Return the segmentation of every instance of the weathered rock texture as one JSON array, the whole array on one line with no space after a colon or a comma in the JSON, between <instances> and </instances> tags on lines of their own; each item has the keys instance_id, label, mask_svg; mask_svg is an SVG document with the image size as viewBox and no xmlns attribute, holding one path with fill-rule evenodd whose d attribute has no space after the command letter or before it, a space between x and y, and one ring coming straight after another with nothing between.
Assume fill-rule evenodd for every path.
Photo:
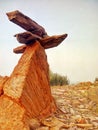
<instances>
[{"instance_id":1,"label":"weathered rock texture","mask_svg":"<svg viewBox=\"0 0 98 130\"><path fill-rule=\"evenodd\" d=\"M44 28L31 19L20 12L18 11L13 11L15 12L6 13L9 18L9 20L15 23L25 29L27 32L16 34L16 37L19 42L25 44L25 45L19 47L12 50L16 53L23 53L23 54L18 63L14 69L10 77L0 77L0 130L29 130L33 127L30 123L31 118L36 118L37 120L42 119L46 119L44 118L48 117L57 110L57 108L52 96L51 93L49 81L49 67L47 61L47 57L45 53L45 49L54 47L59 45L67 36L67 34L60 35L56 36L48 36Z\"/></svg>"},{"instance_id":2,"label":"weathered rock texture","mask_svg":"<svg viewBox=\"0 0 98 130\"><path fill-rule=\"evenodd\" d=\"M53 100L51 96L51 93L49 85L48 69L47 58L45 54L44 50L41 46L39 42L36 42L34 45L28 46L26 50L20 60L18 64L15 68L10 78L6 84L5 83L4 92L5 94L14 98L20 102L26 109L28 111L28 115L32 117L34 117L45 116L43 115L44 113L47 117L51 111L51 108L55 108L55 105L53 104Z\"/></svg>"},{"instance_id":3,"label":"weathered rock texture","mask_svg":"<svg viewBox=\"0 0 98 130\"><path fill-rule=\"evenodd\" d=\"M5 83L8 79L8 77L6 76L4 77L0 76L0 96L4 93L3 88Z\"/></svg>"},{"instance_id":4,"label":"weathered rock texture","mask_svg":"<svg viewBox=\"0 0 98 130\"><path fill-rule=\"evenodd\" d=\"M4 87L3 89L4 93L0 98L0 130L6 130L10 129L10 130L14 129L17 130L21 129L26 130L29 128L24 124L27 124L28 120L28 119L35 118L41 119L46 117L48 116L56 110L56 106L52 97L49 85L49 80L48 73L49 69L48 67L47 58L44 49L40 44L41 43L37 42L35 44L27 46L26 50L25 51L14 70L8 80L5 82Z\"/></svg>"},{"instance_id":5,"label":"weathered rock texture","mask_svg":"<svg viewBox=\"0 0 98 130\"><path fill-rule=\"evenodd\" d=\"M29 130L29 126L25 124L25 119L24 121L25 117L24 119L25 112L25 109L17 102L10 97L9 97L5 95L4 95L0 97L0 130Z\"/></svg>"},{"instance_id":6,"label":"weathered rock texture","mask_svg":"<svg viewBox=\"0 0 98 130\"><path fill-rule=\"evenodd\" d=\"M67 34L65 34L61 35L49 36L38 40L43 47L45 49L46 49L58 46L67 36ZM34 40L34 36L33 38L31 34L29 38L26 37L27 35L27 33L22 33L20 34L15 34L18 36L16 36L19 42L22 41L20 42L24 42L22 43L27 45L20 46L14 49L13 50L14 53L18 54L19 53L23 53L25 50L28 44L30 44L30 42L33 42L31 44L34 44L37 39L36 40L36 36ZM24 36L23 38L23 34L25 34L25 38Z\"/></svg>"},{"instance_id":7,"label":"weathered rock texture","mask_svg":"<svg viewBox=\"0 0 98 130\"><path fill-rule=\"evenodd\" d=\"M17 10L12 12L7 13L7 15L9 19L9 20L18 25L28 31L21 33L15 35L19 43L22 43L28 45L32 43L33 45L37 39L38 40L42 46L46 49L58 46L68 35L66 34L60 35L48 36L44 28L37 23L33 20L20 12L20 11ZM21 46L21 48L19 47L14 49L13 52L18 53L23 53L26 47L26 45L24 49L24 46Z\"/></svg>"},{"instance_id":8,"label":"weathered rock texture","mask_svg":"<svg viewBox=\"0 0 98 130\"><path fill-rule=\"evenodd\" d=\"M19 11L17 10L15 11L14 11L7 13L7 15L10 21L11 21L20 26L24 29L28 31L41 37L43 37L47 35L47 34L44 28L37 23L33 20Z\"/></svg>"}]
</instances>

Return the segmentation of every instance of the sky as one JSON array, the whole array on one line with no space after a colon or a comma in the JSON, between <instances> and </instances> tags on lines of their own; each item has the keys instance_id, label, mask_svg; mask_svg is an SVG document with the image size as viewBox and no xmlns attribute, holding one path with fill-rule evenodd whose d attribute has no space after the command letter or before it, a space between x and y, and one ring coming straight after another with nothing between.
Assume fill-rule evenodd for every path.
<instances>
[{"instance_id":1,"label":"sky","mask_svg":"<svg viewBox=\"0 0 98 130\"><path fill-rule=\"evenodd\" d=\"M7 12L18 10L28 16L39 24L44 27L49 36L56 35L60 35L66 33L68 34L68 36L59 46L49 49L46 50L47 57L50 69L55 73L58 73L62 75L67 76L71 83L89 81L93 82L98 75L98 13L98 0L3 0L1 1L0 2L0 75L4 76L6 75L10 76L19 59L21 56L21 54L17 54L19 55L13 53L13 48L17 47L20 45L17 40L13 36L18 33L24 32L25 30L13 23L9 21L7 16L6 15Z\"/></svg>"}]
</instances>

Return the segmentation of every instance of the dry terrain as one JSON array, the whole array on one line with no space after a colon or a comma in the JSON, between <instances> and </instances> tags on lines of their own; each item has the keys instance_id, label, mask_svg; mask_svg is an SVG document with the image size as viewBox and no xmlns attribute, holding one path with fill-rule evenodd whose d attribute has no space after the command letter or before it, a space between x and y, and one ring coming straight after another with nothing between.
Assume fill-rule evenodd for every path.
<instances>
[{"instance_id":1,"label":"dry terrain","mask_svg":"<svg viewBox=\"0 0 98 130\"><path fill-rule=\"evenodd\" d=\"M69 126L68 130L83 130L81 129L90 130L98 130L98 83L84 82L76 85L64 86L62 87L58 86L52 87L52 94L56 101L56 103L59 109L63 111L65 114L57 113L57 115L56 115L59 119L60 120L66 124L70 125Z\"/></svg>"},{"instance_id":2,"label":"dry terrain","mask_svg":"<svg viewBox=\"0 0 98 130\"><path fill-rule=\"evenodd\" d=\"M58 107L58 108L57 112L50 117L42 121L40 127L39 126L35 121L35 124L33 119L33 124L31 123L32 128L34 125L39 127L37 128L36 126L36 130L98 130L98 83L84 82L76 85L64 86L55 86L51 87L52 94L55 100Z\"/></svg>"}]
</instances>

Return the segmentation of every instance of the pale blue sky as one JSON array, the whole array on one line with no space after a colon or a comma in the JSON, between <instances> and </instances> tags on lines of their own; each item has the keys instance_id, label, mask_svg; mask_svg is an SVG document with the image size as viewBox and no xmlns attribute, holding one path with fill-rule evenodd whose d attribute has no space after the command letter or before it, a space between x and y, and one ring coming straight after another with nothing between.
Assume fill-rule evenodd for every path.
<instances>
[{"instance_id":1,"label":"pale blue sky","mask_svg":"<svg viewBox=\"0 0 98 130\"><path fill-rule=\"evenodd\" d=\"M16 47L20 45L17 41L13 36L15 34L26 31L16 25L10 22L6 16L6 12L14 11L15 10L19 10L25 14L30 17L44 27L49 35L54 35L66 33L68 34L68 37L64 40L62 44L55 48L50 49L46 50L47 55L48 59L48 62L52 71L55 72L59 73L63 75L67 75L70 81L72 82L83 81L87 81L89 80L94 81L95 77L98 77L98 23L98 0L18 0L20 1L14 0L3 0L1 1L0 2L0 75L10 75L13 69L17 63L21 55L18 55L14 54L12 50Z\"/></svg>"}]
</instances>

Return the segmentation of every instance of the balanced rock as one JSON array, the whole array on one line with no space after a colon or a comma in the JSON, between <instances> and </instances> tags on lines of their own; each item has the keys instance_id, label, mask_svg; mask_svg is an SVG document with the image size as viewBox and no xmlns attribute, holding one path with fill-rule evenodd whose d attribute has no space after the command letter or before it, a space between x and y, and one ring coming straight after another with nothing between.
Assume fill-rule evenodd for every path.
<instances>
[{"instance_id":1,"label":"balanced rock","mask_svg":"<svg viewBox=\"0 0 98 130\"><path fill-rule=\"evenodd\" d=\"M67 36L67 34L60 35L48 36L44 28L37 23L33 20L22 13L20 11L16 10L17 11L9 12L8 11L7 15L9 19L9 20L18 25L26 30L27 30L27 32L21 33L15 35L19 43L22 43L27 45L32 44L34 44L36 40L37 42L37 39L44 48L45 49L46 49L58 46ZM23 46L22 46L20 50L20 47L14 49L13 52L18 53L23 53L24 51L25 50Z\"/></svg>"},{"instance_id":2,"label":"balanced rock","mask_svg":"<svg viewBox=\"0 0 98 130\"><path fill-rule=\"evenodd\" d=\"M7 15L9 19L9 20L18 25L24 29L28 31L41 37L47 36L47 34L44 28L33 20L19 11L17 9L16 11L8 12Z\"/></svg>"},{"instance_id":3,"label":"balanced rock","mask_svg":"<svg viewBox=\"0 0 98 130\"><path fill-rule=\"evenodd\" d=\"M51 93L49 78L49 66L47 62L47 57L45 53L45 49L51 48L59 45L67 36L67 34L52 36L48 36L44 28L31 19L20 12L18 11L15 11L7 13L9 20L13 22L26 30L27 30L27 32L21 33L15 35L18 41L21 43L26 44L24 45L14 49L13 51L16 53L23 53L18 63L14 69L10 77L4 78L0 77L0 126L0 130L30 130L36 127L40 127L40 124L36 122L35 123L29 122L33 119L40 121L41 121L47 117L51 116L57 109L57 107ZM48 127L45 128L48 129Z\"/></svg>"},{"instance_id":4,"label":"balanced rock","mask_svg":"<svg viewBox=\"0 0 98 130\"><path fill-rule=\"evenodd\" d=\"M34 43L36 42L34 41L41 39L41 37L35 34L33 34L28 31L27 32L16 34L15 36L17 39L19 43L27 44Z\"/></svg>"},{"instance_id":5,"label":"balanced rock","mask_svg":"<svg viewBox=\"0 0 98 130\"><path fill-rule=\"evenodd\" d=\"M27 46L25 45L21 45L23 46L19 46L13 49L13 52L17 54L22 53L25 51Z\"/></svg>"},{"instance_id":6,"label":"balanced rock","mask_svg":"<svg viewBox=\"0 0 98 130\"><path fill-rule=\"evenodd\" d=\"M36 40L38 40L43 48L46 49L47 49L58 46L60 43L61 45L61 43L67 36L67 34L57 35L52 36L48 36L44 38L39 38L35 35L32 34L28 32L29 33L25 32L25 33L16 34L17 40L21 43L27 44L22 46L20 46L18 47L13 49L13 52L17 54L19 53L23 53L25 50L27 46L26 45L32 44L34 44ZM29 34L29 38L28 36Z\"/></svg>"}]
</instances>

